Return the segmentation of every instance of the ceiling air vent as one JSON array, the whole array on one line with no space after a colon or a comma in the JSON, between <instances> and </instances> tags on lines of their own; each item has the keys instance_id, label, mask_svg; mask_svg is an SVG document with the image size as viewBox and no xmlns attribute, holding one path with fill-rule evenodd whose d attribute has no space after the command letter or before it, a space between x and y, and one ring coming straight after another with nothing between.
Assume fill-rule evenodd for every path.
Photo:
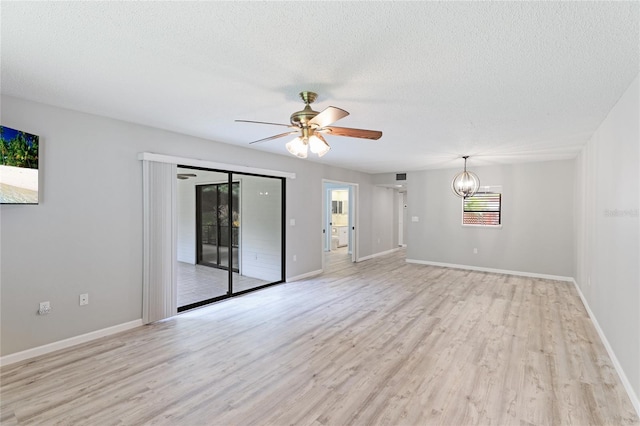
<instances>
[{"instance_id":1,"label":"ceiling air vent","mask_svg":"<svg viewBox=\"0 0 640 426\"><path fill-rule=\"evenodd\" d=\"M396 181L406 181L406 173L397 173L396 176Z\"/></svg>"}]
</instances>

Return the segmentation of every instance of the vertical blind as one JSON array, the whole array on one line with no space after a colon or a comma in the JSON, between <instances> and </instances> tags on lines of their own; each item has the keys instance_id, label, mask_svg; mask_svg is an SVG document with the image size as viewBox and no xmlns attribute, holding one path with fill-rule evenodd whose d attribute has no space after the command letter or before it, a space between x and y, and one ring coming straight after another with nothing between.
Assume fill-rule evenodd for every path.
<instances>
[{"instance_id":1,"label":"vertical blind","mask_svg":"<svg viewBox=\"0 0 640 426\"><path fill-rule=\"evenodd\" d=\"M501 225L501 194L493 192L480 192L471 197L463 199L463 225L469 225L496 226Z\"/></svg>"},{"instance_id":2,"label":"vertical blind","mask_svg":"<svg viewBox=\"0 0 640 426\"><path fill-rule=\"evenodd\" d=\"M176 165L144 160L143 166L144 251L143 258L143 323L149 323L173 316L177 313L176 258L176 221L175 217L176 179Z\"/></svg>"}]
</instances>

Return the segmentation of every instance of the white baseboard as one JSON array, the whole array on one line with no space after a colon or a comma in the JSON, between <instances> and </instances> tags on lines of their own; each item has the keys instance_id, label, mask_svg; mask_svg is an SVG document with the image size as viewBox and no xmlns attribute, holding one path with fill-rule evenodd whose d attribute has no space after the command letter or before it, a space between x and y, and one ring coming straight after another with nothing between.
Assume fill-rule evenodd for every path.
<instances>
[{"instance_id":1,"label":"white baseboard","mask_svg":"<svg viewBox=\"0 0 640 426\"><path fill-rule=\"evenodd\" d=\"M389 254L390 254L397 251L401 249L401 247L397 247L392 249L366 256L358 258L355 262L359 262L371 259Z\"/></svg>"},{"instance_id":2,"label":"white baseboard","mask_svg":"<svg viewBox=\"0 0 640 426\"><path fill-rule=\"evenodd\" d=\"M571 279L593 324L602 342L605 347L617 373L637 413L638 417L640 417L640 400L638 396L635 392L616 356L597 320L575 279Z\"/></svg>"},{"instance_id":3,"label":"white baseboard","mask_svg":"<svg viewBox=\"0 0 640 426\"><path fill-rule=\"evenodd\" d=\"M0 366L4 366L22 361L63 349L100 338L138 327L143 325L142 319L136 320L110 327L80 335L30 349L0 357Z\"/></svg>"},{"instance_id":4,"label":"white baseboard","mask_svg":"<svg viewBox=\"0 0 640 426\"><path fill-rule=\"evenodd\" d=\"M496 273L503 274L520 276L553 280L570 282L574 281L573 277L560 276L527 272L507 270L481 267L466 265L444 263L410 259L406 259L406 263L412 263L451 268L484 272Z\"/></svg>"},{"instance_id":5,"label":"white baseboard","mask_svg":"<svg viewBox=\"0 0 640 426\"><path fill-rule=\"evenodd\" d=\"M297 281L315 276L319 275L323 273L323 269L318 269L320 270L313 271L303 274L297 276L291 277L286 278L286 282L292 282Z\"/></svg>"}]
</instances>

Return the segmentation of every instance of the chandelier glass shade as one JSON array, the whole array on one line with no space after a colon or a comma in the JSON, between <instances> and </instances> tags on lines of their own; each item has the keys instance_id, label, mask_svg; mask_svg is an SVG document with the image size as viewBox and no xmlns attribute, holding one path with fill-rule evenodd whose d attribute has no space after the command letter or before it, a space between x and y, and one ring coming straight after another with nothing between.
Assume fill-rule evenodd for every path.
<instances>
[{"instance_id":1,"label":"chandelier glass shade","mask_svg":"<svg viewBox=\"0 0 640 426\"><path fill-rule=\"evenodd\" d=\"M319 134L314 134L309 137L309 141L310 151L315 154L316 154L320 157L324 156L331 149L329 145L323 137Z\"/></svg>"},{"instance_id":2,"label":"chandelier glass shade","mask_svg":"<svg viewBox=\"0 0 640 426\"><path fill-rule=\"evenodd\" d=\"M296 156L300 158L307 158L308 152L308 142L306 138L297 137L286 144L286 148L291 154Z\"/></svg>"},{"instance_id":3,"label":"chandelier glass shade","mask_svg":"<svg viewBox=\"0 0 640 426\"><path fill-rule=\"evenodd\" d=\"M472 172L467 171L466 166L468 156L463 156L465 162L464 165L464 170L456 175L453 180L451 186L454 193L458 196L463 198L467 198L471 197L476 194L480 186L480 181L476 174Z\"/></svg>"},{"instance_id":4,"label":"chandelier glass shade","mask_svg":"<svg viewBox=\"0 0 640 426\"><path fill-rule=\"evenodd\" d=\"M286 144L286 148L291 154L301 158L307 158L309 150L320 157L324 156L331 148L324 138L319 134L313 134L307 137L303 136L299 136Z\"/></svg>"}]
</instances>

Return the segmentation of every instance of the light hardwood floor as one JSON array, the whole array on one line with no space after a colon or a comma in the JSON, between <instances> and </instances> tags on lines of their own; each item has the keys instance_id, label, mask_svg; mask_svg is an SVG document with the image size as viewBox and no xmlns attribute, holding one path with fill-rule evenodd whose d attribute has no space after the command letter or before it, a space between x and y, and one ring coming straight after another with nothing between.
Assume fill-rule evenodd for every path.
<instances>
[{"instance_id":1,"label":"light hardwood floor","mask_svg":"<svg viewBox=\"0 0 640 426\"><path fill-rule=\"evenodd\" d=\"M402 251L353 265L342 260L326 262L331 271L315 278L273 287L196 310L157 323L38 358L26 363L1 368L1 424L68 424L293 425L636 425L640 423L573 285L563 282L407 264Z\"/></svg>"}]
</instances>

